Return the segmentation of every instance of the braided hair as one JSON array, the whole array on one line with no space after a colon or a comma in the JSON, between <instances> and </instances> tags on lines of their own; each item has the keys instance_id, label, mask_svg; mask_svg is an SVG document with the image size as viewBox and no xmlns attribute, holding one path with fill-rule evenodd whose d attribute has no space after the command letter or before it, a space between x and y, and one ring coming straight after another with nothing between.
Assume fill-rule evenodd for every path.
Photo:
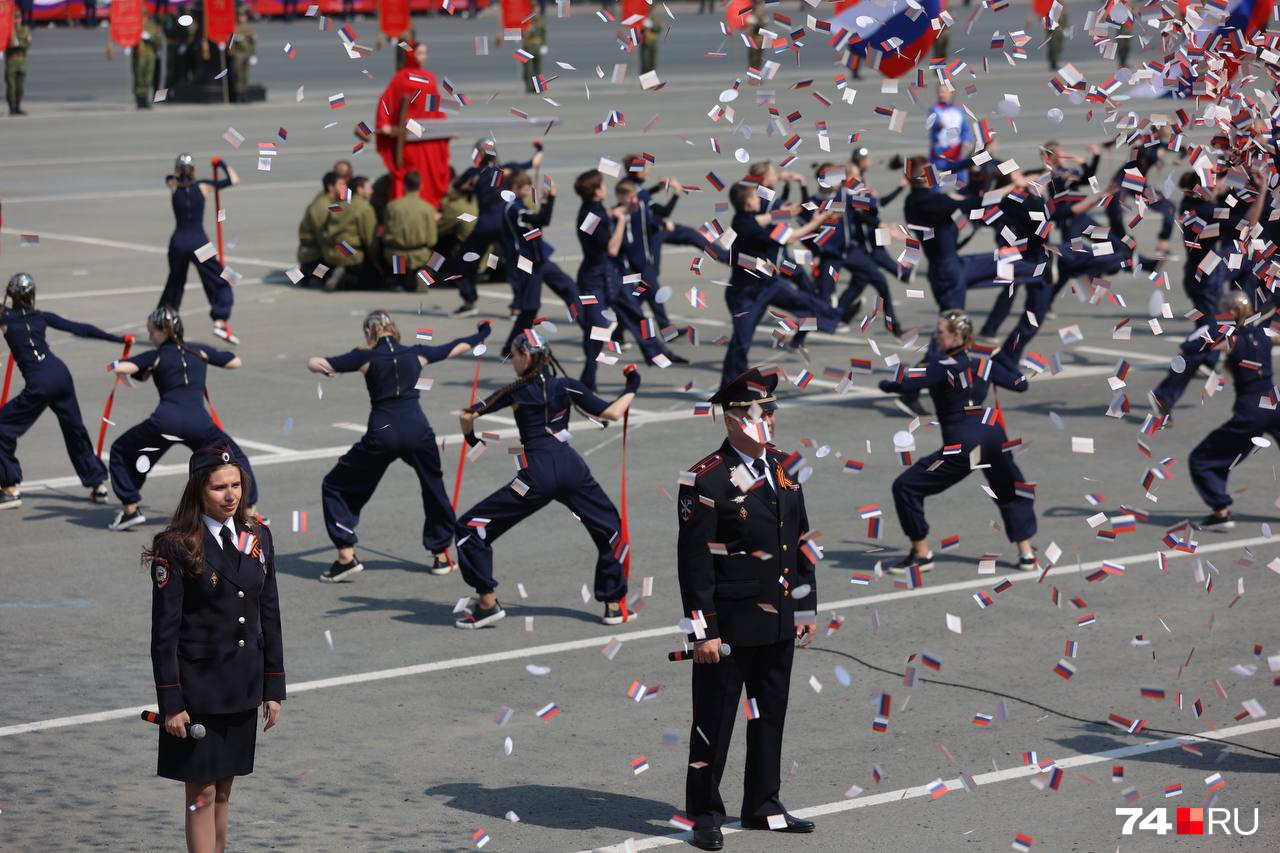
<instances>
[{"instance_id":1,"label":"braided hair","mask_svg":"<svg viewBox=\"0 0 1280 853\"><path fill-rule=\"evenodd\" d=\"M518 351L530 358L528 366L515 380L482 400L472 405L467 411L481 413L495 406L518 389L524 387L548 374L551 376L567 374L545 342L538 344L531 342L527 336L517 336L512 345L512 352Z\"/></svg>"},{"instance_id":2,"label":"braided hair","mask_svg":"<svg viewBox=\"0 0 1280 853\"><path fill-rule=\"evenodd\" d=\"M944 311L940 314L940 318L951 332L960 335L963 341L962 348L967 351L972 346L974 333L973 323L969 314L964 309L952 308Z\"/></svg>"}]
</instances>

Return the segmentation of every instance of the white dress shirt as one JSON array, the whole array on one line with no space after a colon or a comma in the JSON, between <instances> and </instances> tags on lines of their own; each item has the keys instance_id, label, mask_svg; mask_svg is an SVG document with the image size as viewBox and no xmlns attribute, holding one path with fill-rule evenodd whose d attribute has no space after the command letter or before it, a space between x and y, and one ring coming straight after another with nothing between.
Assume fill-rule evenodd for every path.
<instances>
[{"instance_id":1,"label":"white dress shirt","mask_svg":"<svg viewBox=\"0 0 1280 853\"><path fill-rule=\"evenodd\" d=\"M233 517L228 517L225 522L220 522L210 516L202 514L202 520L221 549L223 546L220 536L221 531L224 527L229 530L234 543L238 539Z\"/></svg>"},{"instance_id":2,"label":"white dress shirt","mask_svg":"<svg viewBox=\"0 0 1280 853\"><path fill-rule=\"evenodd\" d=\"M750 457L734 445L733 449L750 471L754 474L753 464L757 458L764 461L765 478L769 486L776 491L776 485L773 480L773 476L770 470L767 458L767 449L761 453L759 457Z\"/></svg>"}]
</instances>

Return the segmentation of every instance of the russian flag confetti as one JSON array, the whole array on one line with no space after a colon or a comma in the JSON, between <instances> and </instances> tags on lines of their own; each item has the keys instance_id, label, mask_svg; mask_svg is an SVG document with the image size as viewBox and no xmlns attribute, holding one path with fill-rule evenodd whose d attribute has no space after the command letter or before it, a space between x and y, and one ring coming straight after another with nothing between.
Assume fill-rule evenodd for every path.
<instances>
[{"instance_id":1,"label":"russian flag confetti","mask_svg":"<svg viewBox=\"0 0 1280 853\"><path fill-rule=\"evenodd\" d=\"M337 109L346 105L345 95L342 92L329 96L328 101L331 109Z\"/></svg>"}]
</instances>

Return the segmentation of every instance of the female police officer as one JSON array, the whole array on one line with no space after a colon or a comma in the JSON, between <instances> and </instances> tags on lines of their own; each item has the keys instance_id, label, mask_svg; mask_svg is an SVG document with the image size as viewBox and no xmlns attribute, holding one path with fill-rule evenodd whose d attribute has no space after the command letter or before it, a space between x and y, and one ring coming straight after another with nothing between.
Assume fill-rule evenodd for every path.
<instances>
[{"instance_id":1,"label":"female police officer","mask_svg":"<svg viewBox=\"0 0 1280 853\"><path fill-rule=\"evenodd\" d=\"M247 458L235 443L213 420L204 407L208 364L230 370L238 368L241 362L238 356L203 345L184 343L182 319L169 307L161 307L152 312L147 321L149 337L156 349L113 363L114 373L145 379L153 376L160 396L159 405L148 419L123 433L110 447L109 465L112 487L123 505L108 529L122 531L146 521L138 507L147 472L176 441L195 450L215 444L228 446L238 463L249 475L246 487L248 507L251 515L257 502L257 490Z\"/></svg>"},{"instance_id":2,"label":"female police officer","mask_svg":"<svg viewBox=\"0 0 1280 853\"><path fill-rule=\"evenodd\" d=\"M965 478L973 470L975 457L994 492L1007 536L1019 548L1018 568L1029 571L1037 566L1030 538L1037 532L1033 499L1024 496L1027 487L1022 474L1003 446L1007 436L997 412L981 406L992 383L1019 393L1027 389L1026 378L1009 370L1001 361L969 355L973 334L971 318L961 309L952 308L941 313L933 336L938 355L919 367L899 368L897 379L880 381L881 390L891 393L929 389L942 430L943 448L917 461L894 481L892 490L900 523L912 543L912 551L888 571L903 575L914 567L926 572L933 567L933 555L927 544L929 526L924 514L924 498L941 493Z\"/></svg>"},{"instance_id":3,"label":"female police officer","mask_svg":"<svg viewBox=\"0 0 1280 853\"><path fill-rule=\"evenodd\" d=\"M22 469L16 457L16 442L36 421L46 408L51 408L56 416L74 469L95 502L105 502L108 496L106 468L96 454L81 416L71 375L65 364L50 349L46 341L46 330L51 328L80 336L121 343L127 339L89 324L70 321L52 313L35 309L36 289L34 279L28 273L17 273L8 281L5 298L12 301L12 308L0 307L0 329L25 382L24 390L0 410L0 509L20 507L22 502L18 488L22 479Z\"/></svg>"},{"instance_id":4,"label":"female police officer","mask_svg":"<svg viewBox=\"0 0 1280 853\"><path fill-rule=\"evenodd\" d=\"M166 176L165 181L172 194L171 199L175 220L175 228L168 246L169 275L159 304L180 313L189 264L194 261L209 302L214 334L232 344L239 344L239 339L232 333L229 322L234 297L230 283L224 277L220 258L212 257L201 260L194 254L210 242L203 226L205 198L210 188L221 189L238 185L238 174L218 157L214 162L215 172L221 166L226 176L212 181L196 179L194 161L191 155L183 153L176 160L174 173Z\"/></svg>"},{"instance_id":5,"label":"female police officer","mask_svg":"<svg viewBox=\"0 0 1280 853\"><path fill-rule=\"evenodd\" d=\"M454 513L444 487L436 438L420 406L417 385L424 365L467 352L487 338L491 328L488 321L480 322L477 333L439 346L405 346L400 343L400 330L386 311L376 310L365 318L363 329L367 345L339 356L310 358L307 369L327 376L354 371L363 372L372 407L365 436L348 451L324 478L322 489L324 516L328 534L338 550L337 560L319 579L325 582L349 582L364 568L354 554L355 532L361 510L371 497L388 465L398 457L411 466L419 478L424 510L423 545L434 554L432 574L446 574L451 570L445 554L453 539Z\"/></svg>"},{"instance_id":6,"label":"female police officer","mask_svg":"<svg viewBox=\"0 0 1280 853\"><path fill-rule=\"evenodd\" d=\"M281 625L272 539L268 527L252 520L241 498L250 478L227 445L199 449L189 461L189 480L167 527L156 536L142 558L150 568L152 584L152 662L162 726L159 736L158 775L185 783L187 847L189 851L223 851L226 843L229 798L234 777L253 772L256 737L255 710L261 705L266 731L277 724L285 691ZM197 741L188 734L188 727L196 723L203 725L206 735Z\"/></svg>"},{"instance_id":7,"label":"female police officer","mask_svg":"<svg viewBox=\"0 0 1280 853\"><path fill-rule=\"evenodd\" d=\"M492 541L556 499L582 520L598 550L594 587L596 600L605 602L604 624L615 625L628 620L621 607L628 588L621 560L625 548L618 511L592 475L584 459L567 442L567 428L572 408L604 421L617 421L628 410L640 385L640 376L633 366L627 366L625 392L610 404L599 398L580 381L567 376L538 334L530 328L514 340L510 359L518 379L460 413L462 432L472 446L480 442L474 435L475 418L512 405L523 448L523 465L513 482L485 498L459 519L456 528L460 570L464 579L478 594L456 626L460 628L483 628L506 616L495 596L496 583L492 569Z\"/></svg>"}]
</instances>

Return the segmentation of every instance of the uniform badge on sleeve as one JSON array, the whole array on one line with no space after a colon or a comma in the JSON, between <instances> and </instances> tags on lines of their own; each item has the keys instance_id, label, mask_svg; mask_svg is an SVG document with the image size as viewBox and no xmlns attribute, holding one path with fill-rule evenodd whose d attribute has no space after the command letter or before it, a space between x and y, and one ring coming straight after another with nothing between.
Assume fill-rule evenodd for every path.
<instances>
[{"instance_id":1,"label":"uniform badge on sleeve","mask_svg":"<svg viewBox=\"0 0 1280 853\"><path fill-rule=\"evenodd\" d=\"M686 496L680 499L679 504L679 510L681 521L686 522L690 520L693 510L693 501L692 497Z\"/></svg>"},{"instance_id":2,"label":"uniform badge on sleeve","mask_svg":"<svg viewBox=\"0 0 1280 853\"><path fill-rule=\"evenodd\" d=\"M152 570L153 574L153 579L158 589L162 589L166 586L170 578L170 569L167 561L161 558L155 558L153 562Z\"/></svg>"}]
</instances>

